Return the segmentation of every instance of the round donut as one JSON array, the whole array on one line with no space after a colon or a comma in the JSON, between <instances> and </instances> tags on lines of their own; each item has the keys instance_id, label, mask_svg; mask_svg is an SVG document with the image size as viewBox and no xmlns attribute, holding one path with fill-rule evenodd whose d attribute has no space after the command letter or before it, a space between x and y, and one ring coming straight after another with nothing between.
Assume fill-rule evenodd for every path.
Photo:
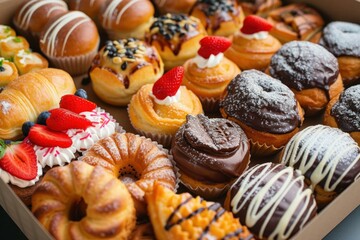
<instances>
[{"instance_id":1,"label":"round donut","mask_svg":"<svg viewBox=\"0 0 360 240\"><path fill-rule=\"evenodd\" d=\"M136 224L136 217L134 205L130 194L123 183L100 166L94 167L81 161L75 161L66 166L54 168L48 171L32 197L32 212L39 221L50 233L56 239L127 239L130 235Z\"/></svg>"},{"instance_id":2,"label":"round donut","mask_svg":"<svg viewBox=\"0 0 360 240\"><path fill-rule=\"evenodd\" d=\"M99 165L103 167L119 178L127 187L133 198L135 205L137 216L143 216L147 214L145 198L145 193L152 190L155 181L165 186L174 191L176 183L176 178L173 166L169 159L169 155L154 142L149 139L130 133L116 133L111 136L103 139L98 142L88 151L84 155L81 160L92 165Z\"/></svg>"}]
</instances>

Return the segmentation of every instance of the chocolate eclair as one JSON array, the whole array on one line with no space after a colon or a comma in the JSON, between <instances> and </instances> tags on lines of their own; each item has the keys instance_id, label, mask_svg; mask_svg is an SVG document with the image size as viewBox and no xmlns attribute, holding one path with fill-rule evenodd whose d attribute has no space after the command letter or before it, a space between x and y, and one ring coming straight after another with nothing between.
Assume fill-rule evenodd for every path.
<instances>
[{"instance_id":1,"label":"chocolate eclair","mask_svg":"<svg viewBox=\"0 0 360 240\"><path fill-rule=\"evenodd\" d=\"M199 42L203 37L207 35L206 31L201 23L199 19L183 14L166 14L154 19L154 21L145 35L145 41L156 48L159 52L165 66L165 71L177 66L183 65L185 61L195 56L200 47Z\"/></svg>"},{"instance_id":2,"label":"chocolate eclair","mask_svg":"<svg viewBox=\"0 0 360 240\"><path fill-rule=\"evenodd\" d=\"M303 121L303 112L292 91L278 80L271 77L257 70L248 70L244 71L232 80L224 92L220 104L220 111L223 117L238 123L245 132L249 139L252 145L252 154L259 155L269 155L274 153L285 145L293 135L297 133Z\"/></svg>"},{"instance_id":3,"label":"chocolate eclair","mask_svg":"<svg viewBox=\"0 0 360 240\"><path fill-rule=\"evenodd\" d=\"M250 158L250 147L248 139L240 127L236 124L226 119L218 118L211 119L201 114L196 116L188 115L186 122L177 132L173 141L171 150L177 167L179 168L181 176L180 181L193 192L207 198L212 198L217 197L223 193L238 176L247 168Z\"/></svg>"},{"instance_id":4,"label":"chocolate eclair","mask_svg":"<svg viewBox=\"0 0 360 240\"><path fill-rule=\"evenodd\" d=\"M301 106L305 111L307 115L313 115L324 109L330 100L343 91L343 86L342 79L339 73L339 69L337 59L328 51L320 45L304 41L292 41L282 46L278 52L274 54L271 60L269 70L271 76L278 79L284 84L288 86L294 93Z\"/></svg>"}]
</instances>

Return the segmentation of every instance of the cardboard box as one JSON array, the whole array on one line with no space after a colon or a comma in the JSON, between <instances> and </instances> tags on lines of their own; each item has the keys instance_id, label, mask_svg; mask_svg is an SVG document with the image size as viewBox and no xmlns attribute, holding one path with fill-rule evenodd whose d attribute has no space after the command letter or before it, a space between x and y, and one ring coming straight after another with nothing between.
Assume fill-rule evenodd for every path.
<instances>
[{"instance_id":1,"label":"cardboard box","mask_svg":"<svg viewBox=\"0 0 360 240\"><path fill-rule=\"evenodd\" d=\"M350 186L339 196L309 223L297 235L293 237L294 240L307 239L320 239L325 236L353 210L360 205L360 181L354 183ZM29 209L25 206L8 185L0 180L0 204L26 236L29 239L39 239L43 240L52 239L50 235L35 218ZM291 1L294 2L307 2L320 9L326 18L349 21L360 23L360 2L353 0L349 0L341 2L341 11L335 7L338 2L337 0L331 0L325 1L318 0L314 1ZM90 85L85 86L81 86L81 78L76 78L75 80L77 87L85 88L88 92L90 99L98 103L99 106L110 112L127 131L133 132L125 108L119 108L113 107L101 102L94 94ZM0 24L6 24L10 23L15 10L18 5L26 0L0 0Z\"/></svg>"}]
</instances>

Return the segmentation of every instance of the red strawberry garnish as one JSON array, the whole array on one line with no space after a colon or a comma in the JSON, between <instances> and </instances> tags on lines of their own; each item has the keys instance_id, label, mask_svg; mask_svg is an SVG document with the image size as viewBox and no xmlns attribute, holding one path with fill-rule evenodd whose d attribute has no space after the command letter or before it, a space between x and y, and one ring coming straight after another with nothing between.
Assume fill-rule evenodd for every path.
<instances>
[{"instance_id":1,"label":"red strawberry garnish","mask_svg":"<svg viewBox=\"0 0 360 240\"><path fill-rule=\"evenodd\" d=\"M50 112L50 116L46 121L46 125L51 129L55 131L65 131L69 129L82 129L84 130L93 125L92 124L91 121L80 115L69 110L61 108L57 108L49 111Z\"/></svg>"},{"instance_id":2,"label":"red strawberry garnish","mask_svg":"<svg viewBox=\"0 0 360 240\"><path fill-rule=\"evenodd\" d=\"M260 17L255 15L248 15L244 20L242 28L240 30L242 33L247 34L252 34L263 31L270 31L273 26L272 24L263 18Z\"/></svg>"},{"instance_id":3,"label":"red strawberry garnish","mask_svg":"<svg viewBox=\"0 0 360 240\"><path fill-rule=\"evenodd\" d=\"M87 111L91 111L96 108L96 104L83 98L77 96L75 95L69 94L63 96L60 101L60 107L71 111L77 113L79 113Z\"/></svg>"},{"instance_id":4,"label":"red strawberry garnish","mask_svg":"<svg viewBox=\"0 0 360 240\"><path fill-rule=\"evenodd\" d=\"M168 96L174 96L177 92L181 84L184 74L184 69L181 65L172 69L165 74L158 80L157 80L153 86L152 91L153 94L157 99L162 100L166 98Z\"/></svg>"},{"instance_id":5,"label":"red strawberry garnish","mask_svg":"<svg viewBox=\"0 0 360 240\"><path fill-rule=\"evenodd\" d=\"M0 140L0 168L7 172L11 175L20 179L27 180L33 180L37 175L37 163L35 151L31 145L24 142L12 142L7 144L2 140Z\"/></svg>"},{"instance_id":6,"label":"red strawberry garnish","mask_svg":"<svg viewBox=\"0 0 360 240\"><path fill-rule=\"evenodd\" d=\"M231 45L231 41L228 39L223 37L213 36L207 36L203 38L199 42L201 46L197 54L206 59L210 57L211 54L216 55L225 52Z\"/></svg>"},{"instance_id":7,"label":"red strawberry garnish","mask_svg":"<svg viewBox=\"0 0 360 240\"><path fill-rule=\"evenodd\" d=\"M32 126L29 132L28 139L34 144L44 147L56 147L67 148L71 146L72 145L72 141L70 137L64 133L60 132L53 131L46 126L38 124L34 124L36 125Z\"/></svg>"}]
</instances>

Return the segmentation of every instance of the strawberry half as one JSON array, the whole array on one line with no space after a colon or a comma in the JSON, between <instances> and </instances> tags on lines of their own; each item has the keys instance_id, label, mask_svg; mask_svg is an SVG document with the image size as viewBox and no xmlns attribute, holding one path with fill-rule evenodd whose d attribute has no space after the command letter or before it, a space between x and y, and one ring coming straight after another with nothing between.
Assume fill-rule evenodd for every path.
<instances>
[{"instance_id":1,"label":"strawberry half","mask_svg":"<svg viewBox=\"0 0 360 240\"><path fill-rule=\"evenodd\" d=\"M247 34L253 34L258 32L267 31L267 32L271 30L273 26L272 24L263 18L260 17L255 15L248 15L244 20L242 28L240 30L242 33Z\"/></svg>"},{"instance_id":2,"label":"strawberry half","mask_svg":"<svg viewBox=\"0 0 360 240\"><path fill-rule=\"evenodd\" d=\"M158 99L161 100L165 99L168 96L174 96L177 92L181 84L184 74L184 69L181 65L172 69L165 74L158 80L154 83L152 90L153 95Z\"/></svg>"},{"instance_id":3,"label":"strawberry half","mask_svg":"<svg viewBox=\"0 0 360 240\"><path fill-rule=\"evenodd\" d=\"M94 103L83 98L77 96L75 95L69 94L63 96L60 101L60 107L71 111L77 113L79 113L87 111L91 111L95 109L97 105Z\"/></svg>"},{"instance_id":4,"label":"strawberry half","mask_svg":"<svg viewBox=\"0 0 360 240\"><path fill-rule=\"evenodd\" d=\"M49 111L50 112L50 116L46 121L46 125L51 129L55 131L65 131L69 129L82 129L84 130L93 125L92 124L91 121L80 115L69 110L62 108L57 108Z\"/></svg>"},{"instance_id":5,"label":"strawberry half","mask_svg":"<svg viewBox=\"0 0 360 240\"><path fill-rule=\"evenodd\" d=\"M207 36L203 38L199 42L201 46L197 54L206 59L210 57L211 54L216 55L225 52L231 45L231 41L228 39L223 37L213 36Z\"/></svg>"},{"instance_id":6,"label":"strawberry half","mask_svg":"<svg viewBox=\"0 0 360 240\"><path fill-rule=\"evenodd\" d=\"M71 146L72 145L72 141L70 137L64 133L60 132L53 131L46 126L38 124L34 124L36 125L32 126L29 132L28 138L33 144L44 147L56 147L67 148Z\"/></svg>"},{"instance_id":7,"label":"strawberry half","mask_svg":"<svg viewBox=\"0 0 360 240\"><path fill-rule=\"evenodd\" d=\"M26 142L12 142L9 144L5 144L4 140L0 140L0 168L4 170L13 176L23 180L32 180L36 178L37 174L37 164L36 155L34 150L31 144L27 144Z\"/></svg>"}]
</instances>

